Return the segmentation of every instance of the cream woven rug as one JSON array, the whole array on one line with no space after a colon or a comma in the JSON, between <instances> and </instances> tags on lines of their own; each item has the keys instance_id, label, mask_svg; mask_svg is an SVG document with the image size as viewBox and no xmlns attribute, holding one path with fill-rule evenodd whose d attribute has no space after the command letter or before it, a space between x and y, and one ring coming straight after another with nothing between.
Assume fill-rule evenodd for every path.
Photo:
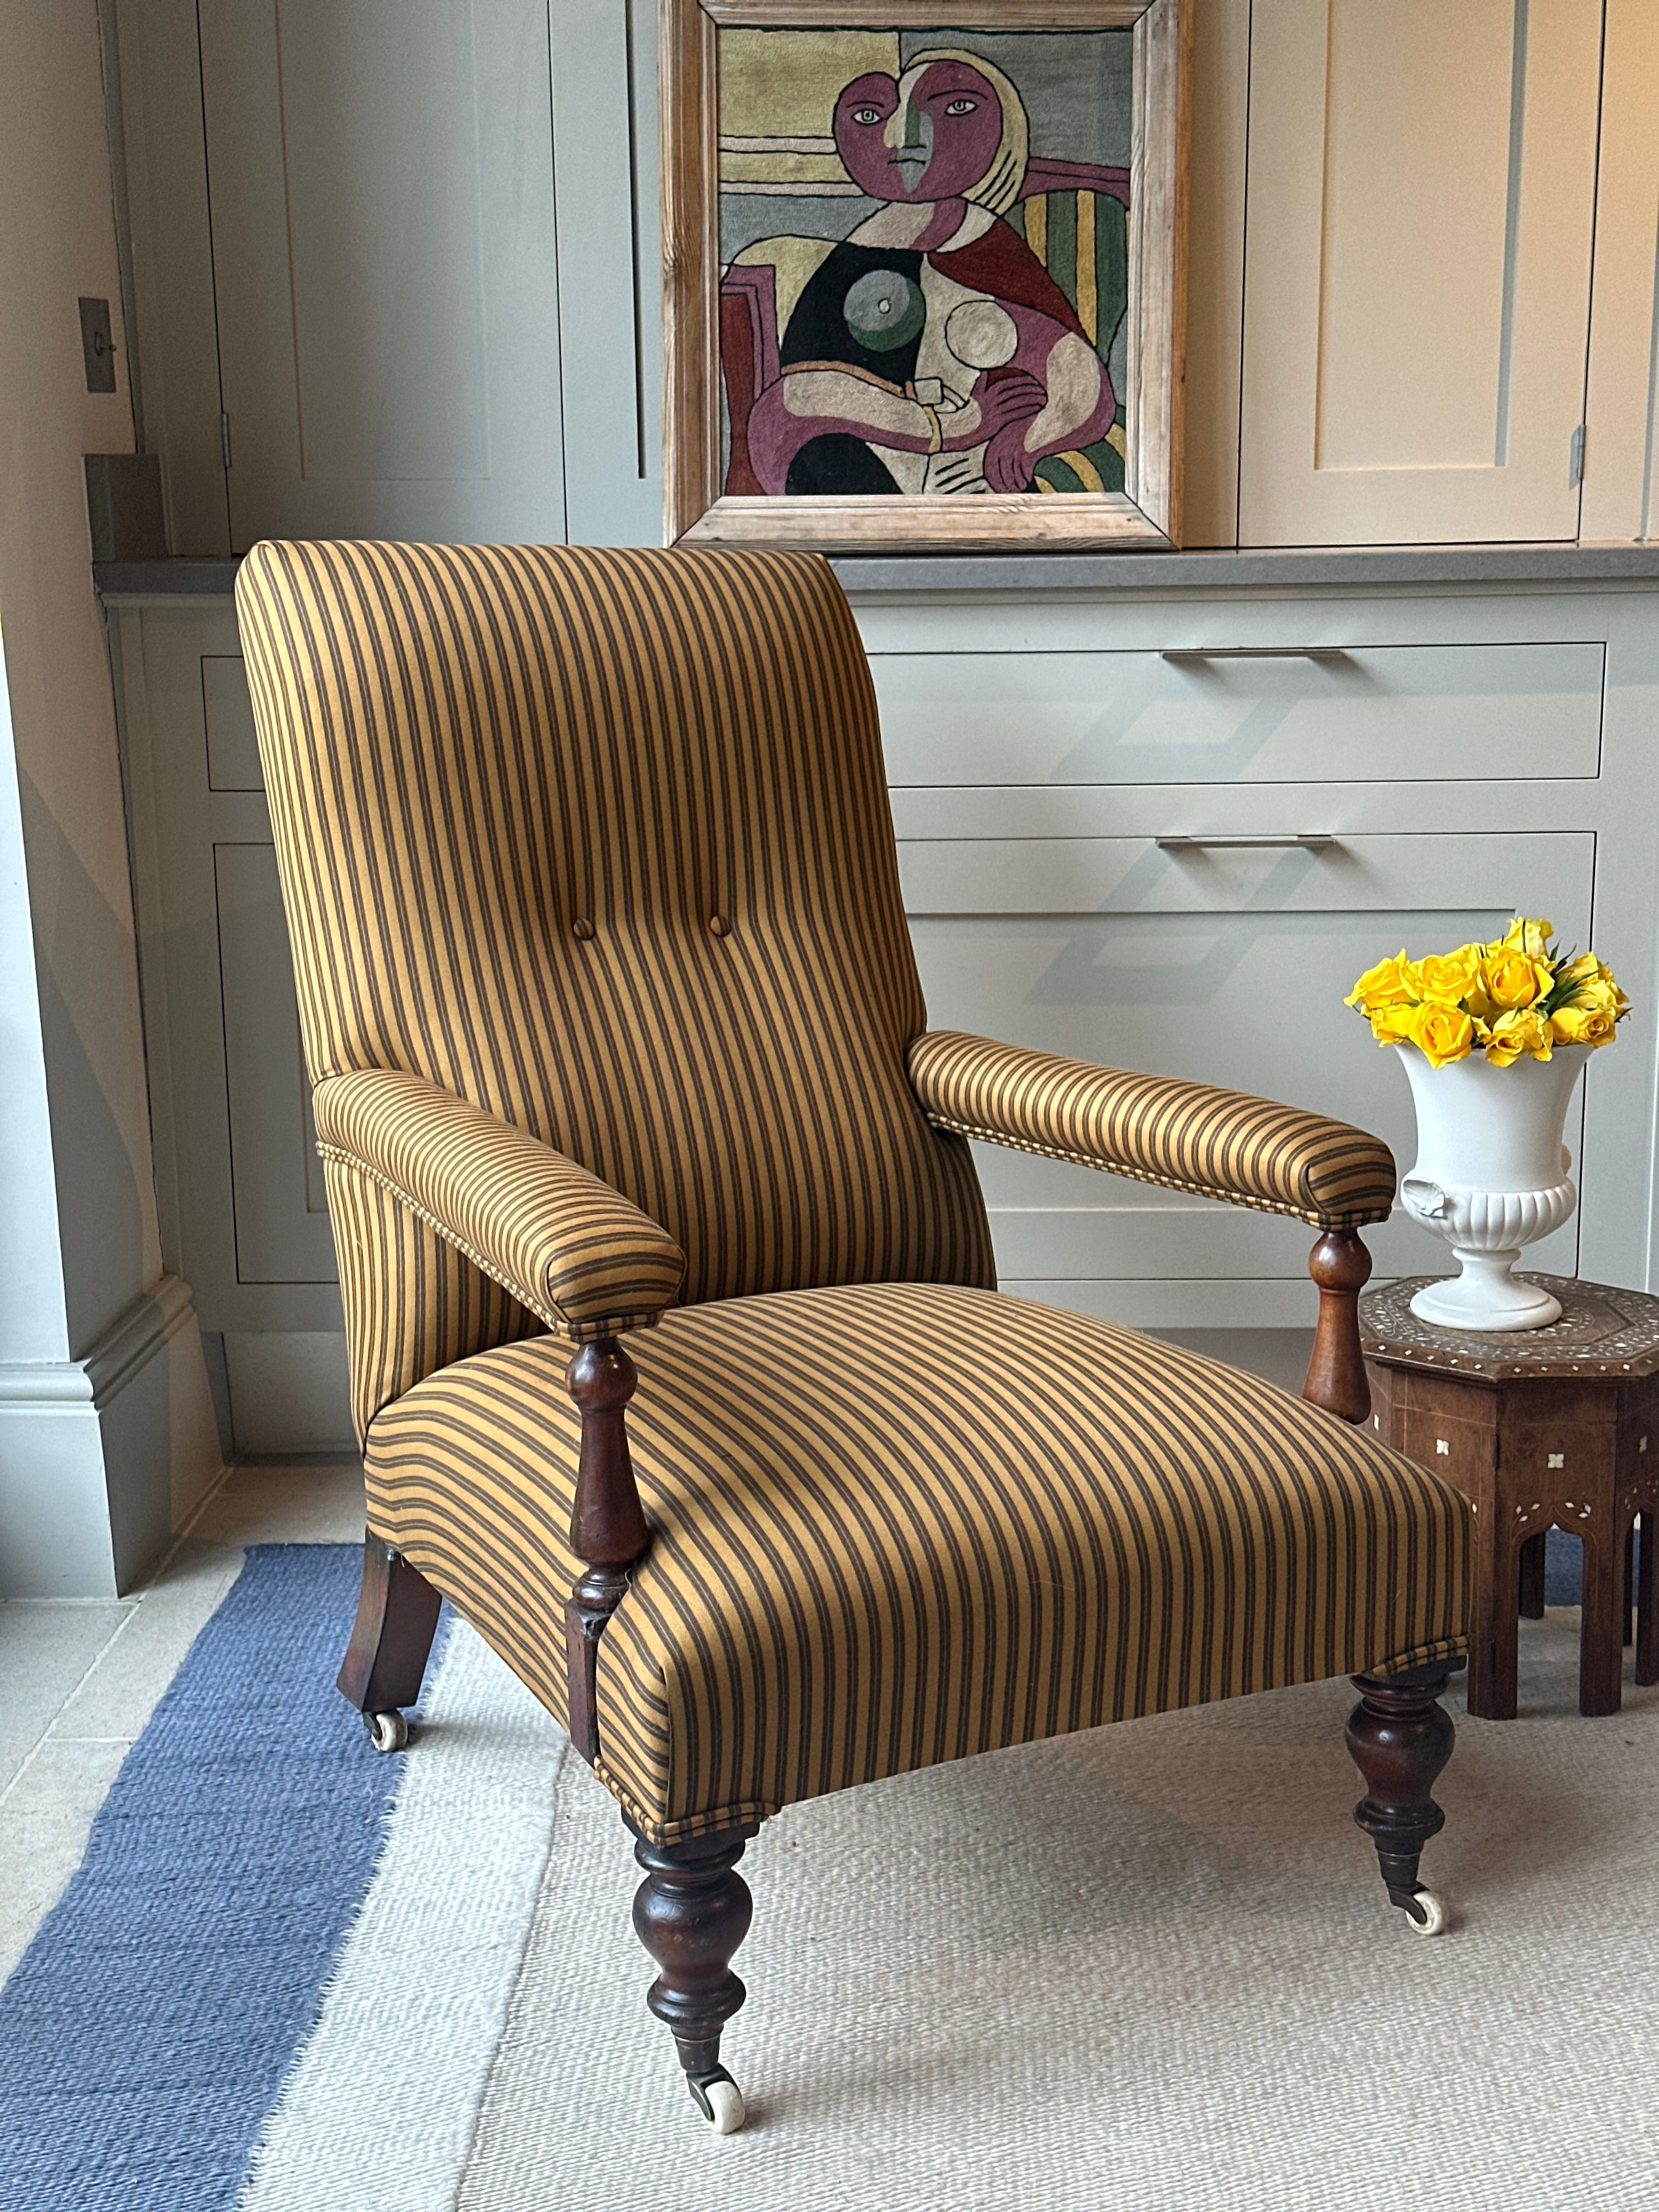
<instances>
[{"instance_id":1,"label":"cream woven rug","mask_svg":"<svg viewBox=\"0 0 1659 2212\"><path fill-rule=\"evenodd\" d=\"M988 1757L790 1810L764 1830L745 1860L757 1911L739 1963L751 1993L726 2044L754 2118L734 2139L700 2133L663 2032L642 2010L643 1966L627 1923L633 1878L611 1801L575 1760L566 1759L547 1873L459 2193L465 2212L849 2212L1039 2207L1214 2212L1638 2206L1659 2205L1659 2142L1650 2075L1659 2038L1659 1691L1630 1692L1620 1717L1586 1722L1573 1711L1575 1612L1529 1630L1522 1722L1466 1723L1441 1795L1450 1818L1425 1869L1455 1908L1452 1929L1424 1941L1387 1906L1370 1847L1347 1818L1358 1788L1340 1741L1347 1688L1331 1683Z\"/></svg>"},{"instance_id":2,"label":"cream woven rug","mask_svg":"<svg viewBox=\"0 0 1659 2212\"><path fill-rule=\"evenodd\" d=\"M629 1926L636 1872L614 1806L540 1711L474 1636L459 1626L434 1672L369 1892L260 2140L239 2211L246 2212L1635 2212L1659 2205L1659 2136L1650 2082L1659 2024L1659 1690L1631 1691L1620 1717L1587 1722L1576 1714L1575 1610L1523 1626L1522 1720L1468 1723L1440 1793L1450 1818L1425 1869L1455 1911L1448 1934L1425 1942L1387 1906L1371 1850L1348 1817L1359 1786L1340 1743L1349 1689L1333 1682L988 1757L792 1809L763 1830L744 1862L757 1911L738 1963L751 1993L726 2044L754 2117L738 2137L710 2137L685 2096L668 2035L643 2008L649 1966Z\"/></svg>"}]
</instances>

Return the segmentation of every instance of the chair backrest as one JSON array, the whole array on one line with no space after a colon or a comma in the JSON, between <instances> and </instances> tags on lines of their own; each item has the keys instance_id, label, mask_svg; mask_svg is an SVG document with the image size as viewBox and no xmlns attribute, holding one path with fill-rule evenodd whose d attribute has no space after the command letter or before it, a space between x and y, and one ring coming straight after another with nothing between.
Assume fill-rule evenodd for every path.
<instances>
[{"instance_id":1,"label":"chair backrest","mask_svg":"<svg viewBox=\"0 0 1659 2212\"><path fill-rule=\"evenodd\" d=\"M827 562L799 554L317 543L261 544L242 563L237 596L312 1078L375 1066L416 1073L546 1140L614 1185L668 1230L687 1253L685 1303L859 1280L994 1281L984 1209L966 1146L929 1128L906 1081L904 1054L926 1016L900 898L872 686L852 614ZM401 1222L396 1266L416 1272L403 1300L425 1321L353 1318L360 1415L447 1361L536 1326L415 1222Z\"/></svg>"}]
</instances>

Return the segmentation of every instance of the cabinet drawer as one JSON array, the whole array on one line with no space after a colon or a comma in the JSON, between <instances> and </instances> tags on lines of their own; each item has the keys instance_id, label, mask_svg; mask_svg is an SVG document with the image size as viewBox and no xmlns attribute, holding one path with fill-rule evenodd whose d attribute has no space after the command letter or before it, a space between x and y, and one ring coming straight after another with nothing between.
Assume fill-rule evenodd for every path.
<instances>
[{"instance_id":1,"label":"cabinet drawer","mask_svg":"<svg viewBox=\"0 0 1659 2212\"><path fill-rule=\"evenodd\" d=\"M1403 945L1417 953L1498 933L1517 907L1553 917L1565 942L1589 942L1595 839L1589 833L1356 836L1328 851L1164 853L1149 839L939 841L901 844L901 867L932 1027L966 1030L1115 1066L1155 1071L1288 1101L1377 1132L1408 1168L1415 1146L1409 1089L1394 1054L1380 1049L1342 1000L1362 969ZM995 1147L976 1147L1002 1274L1007 1282L1302 1276L1310 1238L1302 1224L1231 1209ZM1444 1245L1401 1215L1369 1235L1380 1274L1444 1271ZM1577 1219L1528 1254L1528 1263L1571 1274L1577 1266ZM1577 1103L1567 1141L1578 1150Z\"/></svg>"},{"instance_id":2,"label":"cabinet drawer","mask_svg":"<svg viewBox=\"0 0 1659 2212\"><path fill-rule=\"evenodd\" d=\"M1291 836L1236 846L1224 835L1168 849L1147 837L907 838L897 845L906 912L921 915L1209 916L1248 912L1255 921L1335 911L1364 917L1358 933L1383 953L1398 948L1392 914L1409 924L1413 951L1443 949L1501 925L1516 911L1552 915L1564 939L1585 942L1595 837L1591 832L1353 834L1304 844ZM1443 917L1453 910L1486 917L1443 939ZM1299 919L1284 934L1300 934Z\"/></svg>"},{"instance_id":3,"label":"cabinet drawer","mask_svg":"<svg viewBox=\"0 0 1659 2212\"><path fill-rule=\"evenodd\" d=\"M1419 781L1595 777L1600 765L1604 648L1599 641L1331 647L1316 659L1289 654L1173 659L1154 651L887 653L872 659L892 785Z\"/></svg>"}]
</instances>

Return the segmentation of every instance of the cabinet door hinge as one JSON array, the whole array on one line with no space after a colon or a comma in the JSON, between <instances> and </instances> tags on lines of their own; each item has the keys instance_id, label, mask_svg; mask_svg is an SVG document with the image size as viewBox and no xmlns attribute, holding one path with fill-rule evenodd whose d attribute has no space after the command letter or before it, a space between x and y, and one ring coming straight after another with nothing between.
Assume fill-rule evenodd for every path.
<instances>
[{"instance_id":1,"label":"cabinet door hinge","mask_svg":"<svg viewBox=\"0 0 1659 2212\"><path fill-rule=\"evenodd\" d=\"M222 461L223 469L228 473L232 466L232 452L230 419L228 413L222 410L221 422Z\"/></svg>"},{"instance_id":2,"label":"cabinet door hinge","mask_svg":"<svg viewBox=\"0 0 1659 2212\"><path fill-rule=\"evenodd\" d=\"M1569 470L1569 488L1577 488L1583 478L1586 431L1586 425L1582 422L1572 432L1570 441Z\"/></svg>"}]
</instances>

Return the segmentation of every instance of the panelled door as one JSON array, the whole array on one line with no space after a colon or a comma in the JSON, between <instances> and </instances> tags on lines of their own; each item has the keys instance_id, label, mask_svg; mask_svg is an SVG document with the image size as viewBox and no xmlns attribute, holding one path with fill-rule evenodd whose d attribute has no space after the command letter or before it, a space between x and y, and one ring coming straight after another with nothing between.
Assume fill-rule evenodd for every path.
<instances>
[{"instance_id":1,"label":"panelled door","mask_svg":"<svg viewBox=\"0 0 1659 2212\"><path fill-rule=\"evenodd\" d=\"M546 0L220 0L199 11L210 196L234 550L264 536L550 540L565 536L549 21Z\"/></svg>"},{"instance_id":2,"label":"panelled door","mask_svg":"<svg viewBox=\"0 0 1659 2212\"><path fill-rule=\"evenodd\" d=\"M159 1207L167 1263L190 1281L204 1328L227 1332L336 1332L342 1327L336 1259L301 1054L293 969L240 639L230 604L176 599L118 609L112 632L128 771Z\"/></svg>"},{"instance_id":3,"label":"panelled door","mask_svg":"<svg viewBox=\"0 0 1659 2212\"><path fill-rule=\"evenodd\" d=\"M1595 185L1602 9L1599 0L1273 0L1253 9L1238 542L1255 545L1577 538Z\"/></svg>"}]
</instances>

